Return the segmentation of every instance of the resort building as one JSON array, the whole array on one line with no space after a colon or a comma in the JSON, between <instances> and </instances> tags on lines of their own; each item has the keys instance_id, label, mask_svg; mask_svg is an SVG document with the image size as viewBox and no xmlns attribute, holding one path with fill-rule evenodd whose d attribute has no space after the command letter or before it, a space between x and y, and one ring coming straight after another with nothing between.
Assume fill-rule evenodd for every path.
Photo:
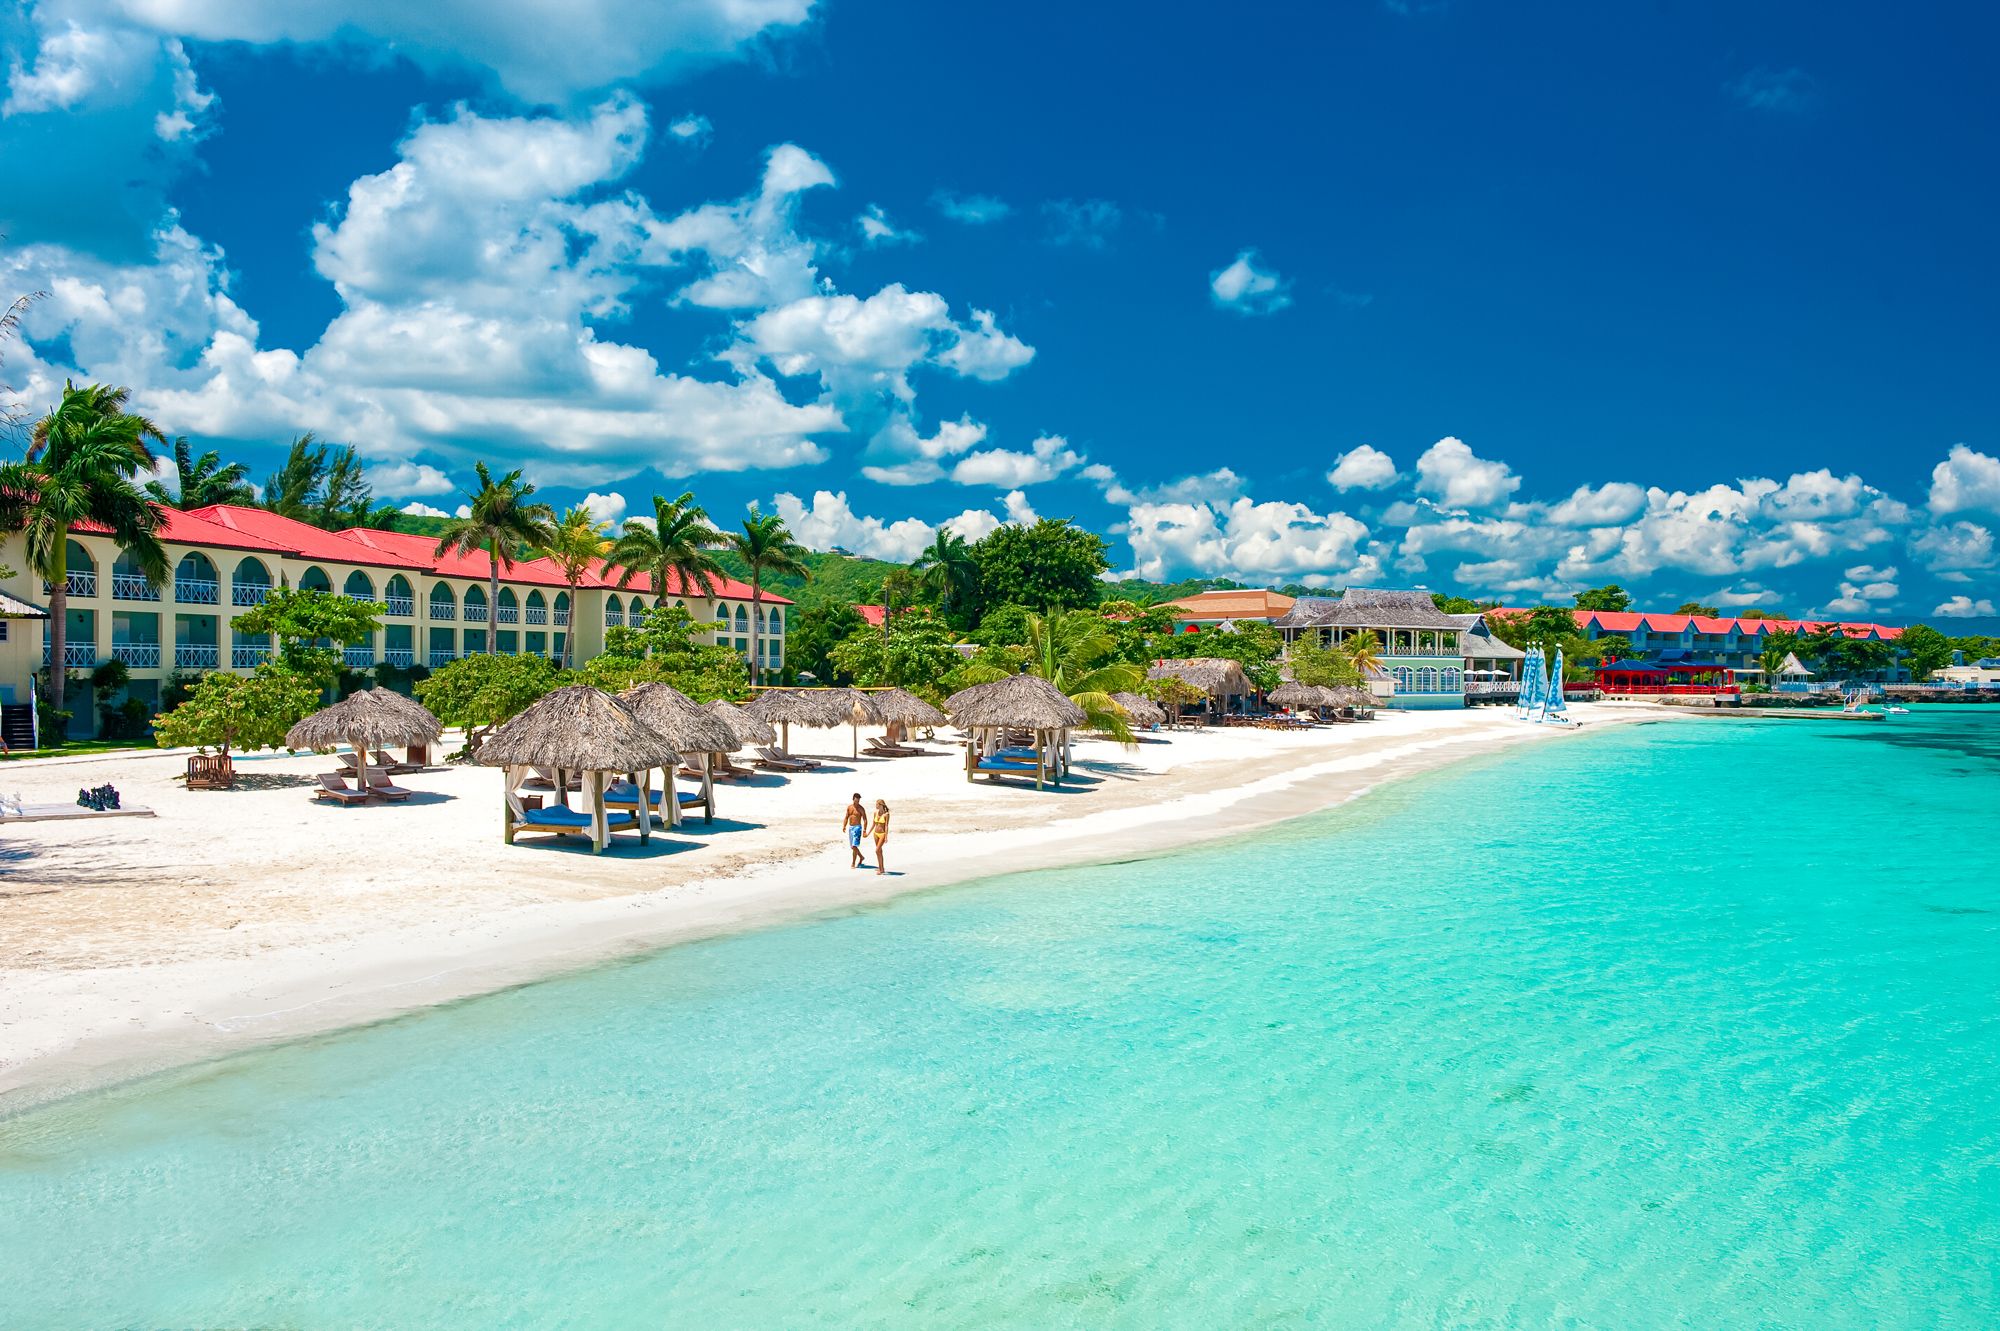
<instances>
[{"instance_id":1,"label":"resort building","mask_svg":"<svg viewBox=\"0 0 2000 1331\"><path fill-rule=\"evenodd\" d=\"M1494 635L1484 613L1447 615L1461 628L1460 649L1463 658L1467 693L1476 693L1482 685L1512 690L1518 686L1526 656L1523 650L1512 646Z\"/></svg>"},{"instance_id":2,"label":"resort building","mask_svg":"<svg viewBox=\"0 0 2000 1331\"><path fill-rule=\"evenodd\" d=\"M1348 589L1340 598L1301 597L1272 622L1290 646L1307 633L1330 645L1340 645L1364 631L1373 633L1379 644L1379 665L1393 689L1383 700L1390 706L1417 709L1464 707L1465 661L1460 640L1468 631L1459 619L1438 609L1431 593L1420 590Z\"/></svg>"},{"instance_id":3,"label":"resort building","mask_svg":"<svg viewBox=\"0 0 2000 1331\"><path fill-rule=\"evenodd\" d=\"M273 653L271 640L237 630L236 619L277 587L324 590L383 605L380 630L367 641L343 645L349 669L436 667L485 649L491 625L497 653L531 653L559 659L573 634L572 663L581 664L603 650L606 629L639 622L655 606L679 604L706 630L709 641L735 649L749 660L753 589L734 579L717 580L714 596L675 584L655 590L649 577L593 567L574 589L548 560L523 560L501 571L497 599L489 592L489 557L483 552L437 556L433 537L360 528L331 532L260 509L220 504L190 511L166 508L161 534L172 574L164 584L149 583L103 531L79 526L69 537L65 666L85 679L102 661L121 660L130 674L127 695L157 706L162 685L170 675L220 669L248 671ZM0 644L0 697L26 698L32 671L47 663L48 634L36 631L25 661L11 638L21 631L19 618L0 618L11 640ZM0 602L45 606L47 588L27 573L22 540L15 536L0 545L0 560L18 575L0 588ZM766 591L758 646L767 672L783 669L787 599ZM88 683L73 689L71 736L91 736L96 708Z\"/></svg>"},{"instance_id":4,"label":"resort building","mask_svg":"<svg viewBox=\"0 0 2000 1331\"><path fill-rule=\"evenodd\" d=\"M1900 638L1903 628L1866 622L1825 621L1707 616L1677 613L1613 612L1577 609L1572 613L1579 630L1589 640L1615 636L1629 641L1631 658L1655 658L1675 650L1728 669L1744 680L1762 679L1761 655L1769 636L1778 633L1812 634L1832 630L1852 639L1893 642ZM1879 673L1875 682L1897 682L1908 679L1907 671L1899 668ZM1529 608L1509 607L1487 612L1492 615L1526 615Z\"/></svg>"},{"instance_id":5,"label":"resort building","mask_svg":"<svg viewBox=\"0 0 2000 1331\"><path fill-rule=\"evenodd\" d=\"M1161 603L1161 607L1172 612L1179 631L1192 632L1242 622L1274 623L1293 607L1294 598L1264 589L1229 589L1209 591Z\"/></svg>"}]
</instances>

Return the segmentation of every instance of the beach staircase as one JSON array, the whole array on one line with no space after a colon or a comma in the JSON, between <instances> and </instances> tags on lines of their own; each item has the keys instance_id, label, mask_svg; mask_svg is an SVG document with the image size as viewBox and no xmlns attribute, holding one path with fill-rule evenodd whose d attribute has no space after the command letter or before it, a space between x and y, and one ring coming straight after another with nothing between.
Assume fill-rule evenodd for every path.
<instances>
[{"instance_id":1,"label":"beach staircase","mask_svg":"<svg viewBox=\"0 0 2000 1331\"><path fill-rule=\"evenodd\" d=\"M0 704L0 740L8 749L18 751L32 750L37 747L36 742L33 708L29 703L15 704Z\"/></svg>"}]
</instances>

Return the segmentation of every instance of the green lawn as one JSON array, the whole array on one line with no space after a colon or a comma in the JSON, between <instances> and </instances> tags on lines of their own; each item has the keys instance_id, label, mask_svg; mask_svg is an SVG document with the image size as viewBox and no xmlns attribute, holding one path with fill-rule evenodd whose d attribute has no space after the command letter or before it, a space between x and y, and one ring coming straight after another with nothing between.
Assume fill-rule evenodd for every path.
<instances>
[{"instance_id":1,"label":"green lawn","mask_svg":"<svg viewBox=\"0 0 2000 1331\"><path fill-rule=\"evenodd\" d=\"M137 741L129 740L108 741L102 740L82 740L69 742L61 746L11 752L0 756L0 761L20 760L58 756L82 756L123 751L145 751L156 747L150 739Z\"/></svg>"}]
</instances>

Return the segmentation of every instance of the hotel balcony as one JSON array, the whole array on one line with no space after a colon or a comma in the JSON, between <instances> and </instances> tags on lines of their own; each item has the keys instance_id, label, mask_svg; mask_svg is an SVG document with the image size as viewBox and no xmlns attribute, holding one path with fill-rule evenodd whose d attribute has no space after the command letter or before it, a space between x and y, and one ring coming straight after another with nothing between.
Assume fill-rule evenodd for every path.
<instances>
[{"instance_id":1,"label":"hotel balcony","mask_svg":"<svg viewBox=\"0 0 2000 1331\"><path fill-rule=\"evenodd\" d=\"M175 646L175 668L186 670L211 670L219 667L220 653L218 645L214 644L180 643Z\"/></svg>"},{"instance_id":2,"label":"hotel balcony","mask_svg":"<svg viewBox=\"0 0 2000 1331\"><path fill-rule=\"evenodd\" d=\"M231 660L233 669L252 669L271 657L273 651L268 645L252 644L239 644L232 647Z\"/></svg>"},{"instance_id":3,"label":"hotel balcony","mask_svg":"<svg viewBox=\"0 0 2000 1331\"><path fill-rule=\"evenodd\" d=\"M158 602L161 598L159 589L142 575L113 572L111 579L112 597L117 600L150 601Z\"/></svg>"},{"instance_id":4,"label":"hotel balcony","mask_svg":"<svg viewBox=\"0 0 2000 1331\"><path fill-rule=\"evenodd\" d=\"M525 622L529 624L546 624L548 620L548 611L543 607L530 606L525 609ZM503 622L506 613L503 609Z\"/></svg>"},{"instance_id":5,"label":"hotel balcony","mask_svg":"<svg viewBox=\"0 0 2000 1331\"><path fill-rule=\"evenodd\" d=\"M97 580L96 572L68 572L65 581L66 594L71 597L92 597L96 596ZM54 590L52 584L46 581L42 584L44 595Z\"/></svg>"},{"instance_id":6,"label":"hotel balcony","mask_svg":"<svg viewBox=\"0 0 2000 1331\"><path fill-rule=\"evenodd\" d=\"M519 619L518 607L503 605L498 608L497 623L517 623Z\"/></svg>"},{"instance_id":7,"label":"hotel balcony","mask_svg":"<svg viewBox=\"0 0 2000 1331\"><path fill-rule=\"evenodd\" d=\"M372 647L362 646L350 646L343 649L342 654L343 664L351 669L371 669L375 664L375 654Z\"/></svg>"},{"instance_id":8,"label":"hotel balcony","mask_svg":"<svg viewBox=\"0 0 2000 1331\"><path fill-rule=\"evenodd\" d=\"M468 605L464 607L464 621L470 623L486 623L488 616L487 607L480 605Z\"/></svg>"},{"instance_id":9,"label":"hotel balcony","mask_svg":"<svg viewBox=\"0 0 2000 1331\"><path fill-rule=\"evenodd\" d=\"M391 617L406 618L412 617L414 613L414 598L391 596L386 598L384 602L386 614Z\"/></svg>"},{"instance_id":10,"label":"hotel balcony","mask_svg":"<svg viewBox=\"0 0 2000 1331\"><path fill-rule=\"evenodd\" d=\"M452 620L456 618L456 605L447 601L432 600L430 604L429 617L434 620Z\"/></svg>"},{"instance_id":11,"label":"hotel balcony","mask_svg":"<svg viewBox=\"0 0 2000 1331\"><path fill-rule=\"evenodd\" d=\"M70 668L93 668L97 662L94 642L65 642L65 667ZM49 664L53 645L45 641L43 659L44 666Z\"/></svg>"},{"instance_id":12,"label":"hotel balcony","mask_svg":"<svg viewBox=\"0 0 2000 1331\"><path fill-rule=\"evenodd\" d=\"M114 642L112 649L113 658L134 669L159 669L162 657L162 645L158 642Z\"/></svg>"},{"instance_id":13,"label":"hotel balcony","mask_svg":"<svg viewBox=\"0 0 2000 1331\"><path fill-rule=\"evenodd\" d=\"M214 605L219 603L219 585L216 581L183 579L177 579L174 584L174 599L180 603Z\"/></svg>"},{"instance_id":14,"label":"hotel balcony","mask_svg":"<svg viewBox=\"0 0 2000 1331\"><path fill-rule=\"evenodd\" d=\"M428 652L427 659L429 668L434 669L441 668L451 663L455 658L455 653L447 649L432 649Z\"/></svg>"},{"instance_id":15,"label":"hotel balcony","mask_svg":"<svg viewBox=\"0 0 2000 1331\"><path fill-rule=\"evenodd\" d=\"M558 608L553 611L553 625L560 627L567 627L570 622L570 611L566 608Z\"/></svg>"},{"instance_id":16,"label":"hotel balcony","mask_svg":"<svg viewBox=\"0 0 2000 1331\"><path fill-rule=\"evenodd\" d=\"M232 605L239 607L251 607L263 603L272 588L267 584L241 583L232 583L231 594Z\"/></svg>"},{"instance_id":17,"label":"hotel balcony","mask_svg":"<svg viewBox=\"0 0 2000 1331\"><path fill-rule=\"evenodd\" d=\"M384 650L383 655L383 660L386 665L402 668L408 668L414 665L416 655L412 649L391 647Z\"/></svg>"}]
</instances>

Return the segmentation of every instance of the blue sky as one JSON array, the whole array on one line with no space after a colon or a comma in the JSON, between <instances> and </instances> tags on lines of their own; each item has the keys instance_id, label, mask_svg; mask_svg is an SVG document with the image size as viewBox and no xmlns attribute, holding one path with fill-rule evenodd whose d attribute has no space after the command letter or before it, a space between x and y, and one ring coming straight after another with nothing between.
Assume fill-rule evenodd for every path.
<instances>
[{"instance_id":1,"label":"blue sky","mask_svg":"<svg viewBox=\"0 0 2000 1331\"><path fill-rule=\"evenodd\" d=\"M1075 517L1114 534L1116 566L1159 578L1224 572L1250 581L1422 585L1524 601L1615 580L1659 604L1693 598L1800 613L1987 623L2000 596L1995 210L2000 101L1977 61L2000 31L1986 6L1941 4L1894 16L1861 4L1500 5L1369 1L1276 7L866 4L845 0L531 0L527 3L191 0L163 10L134 0L38 0L0 20L10 71L0 130L6 291L46 290L0 377L37 407L72 373L127 383L163 425L268 464L298 429L360 447L385 497L449 512L475 458L522 466L552 494L617 517L688 485L725 521L752 501L784 511L810 543L905 559L942 522L973 535L1029 513Z\"/></svg>"}]
</instances>

